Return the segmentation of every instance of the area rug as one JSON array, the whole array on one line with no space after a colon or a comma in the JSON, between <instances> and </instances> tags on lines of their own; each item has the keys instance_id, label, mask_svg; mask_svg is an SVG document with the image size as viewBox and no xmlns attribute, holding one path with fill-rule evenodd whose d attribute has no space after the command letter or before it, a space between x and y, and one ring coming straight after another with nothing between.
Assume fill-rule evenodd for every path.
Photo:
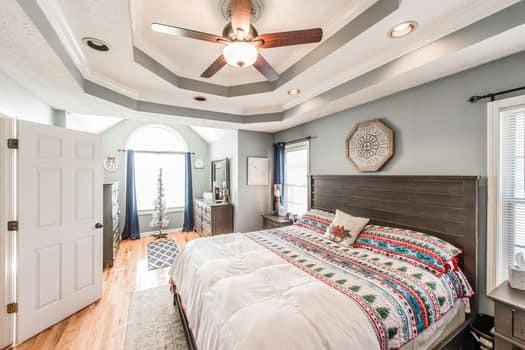
<instances>
[{"instance_id":1,"label":"area rug","mask_svg":"<svg viewBox=\"0 0 525 350\"><path fill-rule=\"evenodd\" d=\"M124 350L142 350L146 349L151 350L187 350L188 348L183 326L178 312L173 304L173 297L167 285L159 287L135 292L132 295L129 310Z\"/></svg>"},{"instance_id":2,"label":"area rug","mask_svg":"<svg viewBox=\"0 0 525 350\"><path fill-rule=\"evenodd\" d=\"M148 265L148 270L153 270L167 267L171 267L175 258L179 251L175 241L168 239L160 240L148 243L147 249Z\"/></svg>"}]
</instances>

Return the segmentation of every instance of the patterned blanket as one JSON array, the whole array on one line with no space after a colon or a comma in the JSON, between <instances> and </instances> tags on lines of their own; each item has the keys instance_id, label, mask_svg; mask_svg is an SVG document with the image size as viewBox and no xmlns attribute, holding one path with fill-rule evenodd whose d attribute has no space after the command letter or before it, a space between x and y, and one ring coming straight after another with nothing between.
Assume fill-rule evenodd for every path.
<instances>
[{"instance_id":1,"label":"patterned blanket","mask_svg":"<svg viewBox=\"0 0 525 350\"><path fill-rule=\"evenodd\" d=\"M286 228L249 233L245 235L290 263L347 296L358 303L367 316L382 349L398 348L414 338L449 311L461 295L461 287L456 273L446 273L438 276L418 266L361 248L349 248L333 242L319 234L296 226Z\"/></svg>"}]
</instances>

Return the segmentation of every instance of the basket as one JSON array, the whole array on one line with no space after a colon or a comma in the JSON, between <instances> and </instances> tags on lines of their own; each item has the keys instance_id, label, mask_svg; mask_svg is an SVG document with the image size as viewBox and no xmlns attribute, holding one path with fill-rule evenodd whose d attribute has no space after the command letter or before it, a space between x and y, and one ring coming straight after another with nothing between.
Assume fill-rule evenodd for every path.
<instances>
[{"instance_id":1,"label":"basket","mask_svg":"<svg viewBox=\"0 0 525 350\"><path fill-rule=\"evenodd\" d=\"M525 290L525 270L521 270L521 269L514 265L510 265L509 268L509 283L510 287L515 288L513 289Z\"/></svg>"}]
</instances>

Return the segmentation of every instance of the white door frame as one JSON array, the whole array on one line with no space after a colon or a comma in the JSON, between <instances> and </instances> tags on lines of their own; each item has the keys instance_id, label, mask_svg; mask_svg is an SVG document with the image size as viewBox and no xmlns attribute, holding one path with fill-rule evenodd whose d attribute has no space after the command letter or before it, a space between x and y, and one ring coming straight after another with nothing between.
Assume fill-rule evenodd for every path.
<instances>
[{"instance_id":1,"label":"white door frame","mask_svg":"<svg viewBox=\"0 0 525 350\"><path fill-rule=\"evenodd\" d=\"M6 305L16 301L16 233L11 231L7 231L7 221L16 219L16 195L15 191L16 187L15 179L16 159L16 151L7 148L7 139L15 137L16 133L16 120L0 115L0 221L0 313L0 348L13 344L15 337L15 314L7 314Z\"/></svg>"},{"instance_id":2,"label":"white door frame","mask_svg":"<svg viewBox=\"0 0 525 350\"><path fill-rule=\"evenodd\" d=\"M501 208L501 193L499 180L500 158L500 151L499 147L500 137L500 114L506 110L513 109L521 106L525 106L525 95L487 103L487 271L486 292L489 293L498 286L497 265L500 260L502 252Z\"/></svg>"}]
</instances>

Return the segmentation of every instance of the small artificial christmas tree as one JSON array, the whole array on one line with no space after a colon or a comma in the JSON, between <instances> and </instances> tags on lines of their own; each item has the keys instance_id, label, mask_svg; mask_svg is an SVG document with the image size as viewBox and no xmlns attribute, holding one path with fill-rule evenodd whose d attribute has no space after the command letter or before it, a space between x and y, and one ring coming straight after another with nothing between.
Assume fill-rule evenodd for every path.
<instances>
[{"instance_id":1,"label":"small artificial christmas tree","mask_svg":"<svg viewBox=\"0 0 525 350\"><path fill-rule=\"evenodd\" d=\"M161 238L168 237L166 233L162 232L162 229L167 227L169 222L167 215L167 211L165 199L165 192L163 180L162 175L162 168L160 168L157 183L157 197L154 202L154 211L152 215L152 220L150 223L150 227L156 227L160 231L156 234L153 236L157 238Z\"/></svg>"}]
</instances>

